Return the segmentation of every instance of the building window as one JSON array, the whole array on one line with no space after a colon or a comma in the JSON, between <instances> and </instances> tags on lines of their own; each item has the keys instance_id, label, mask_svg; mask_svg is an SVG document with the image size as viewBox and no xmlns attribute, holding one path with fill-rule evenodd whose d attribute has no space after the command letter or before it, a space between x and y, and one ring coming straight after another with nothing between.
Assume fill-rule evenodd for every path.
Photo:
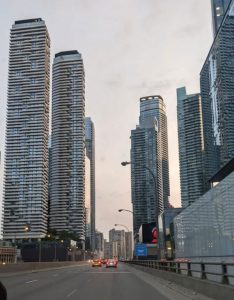
<instances>
[{"instance_id":1,"label":"building window","mask_svg":"<svg viewBox=\"0 0 234 300\"><path fill-rule=\"evenodd\" d=\"M15 74L16 77L21 77L22 76L22 72L20 71L16 71Z\"/></svg>"},{"instance_id":2,"label":"building window","mask_svg":"<svg viewBox=\"0 0 234 300\"><path fill-rule=\"evenodd\" d=\"M32 69L36 69L38 65L36 61L32 61L31 63L31 67Z\"/></svg>"}]
</instances>

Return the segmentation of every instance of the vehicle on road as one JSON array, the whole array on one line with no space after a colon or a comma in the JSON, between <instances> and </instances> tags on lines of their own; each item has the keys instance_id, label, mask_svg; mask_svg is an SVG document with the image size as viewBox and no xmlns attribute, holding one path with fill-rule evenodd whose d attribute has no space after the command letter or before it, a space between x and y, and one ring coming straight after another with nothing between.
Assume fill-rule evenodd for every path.
<instances>
[{"instance_id":1,"label":"vehicle on road","mask_svg":"<svg viewBox=\"0 0 234 300\"><path fill-rule=\"evenodd\" d=\"M106 264L107 263L107 259L103 259L101 260L102 264Z\"/></svg>"},{"instance_id":2,"label":"vehicle on road","mask_svg":"<svg viewBox=\"0 0 234 300\"><path fill-rule=\"evenodd\" d=\"M102 263L100 259L94 259L92 263L92 267L97 267L95 266L99 267L102 267Z\"/></svg>"},{"instance_id":3,"label":"vehicle on road","mask_svg":"<svg viewBox=\"0 0 234 300\"><path fill-rule=\"evenodd\" d=\"M117 264L116 260L112 259L108 259L106 263L106 268L113 267L117 268Z\"/></svg>"}]
</instances>

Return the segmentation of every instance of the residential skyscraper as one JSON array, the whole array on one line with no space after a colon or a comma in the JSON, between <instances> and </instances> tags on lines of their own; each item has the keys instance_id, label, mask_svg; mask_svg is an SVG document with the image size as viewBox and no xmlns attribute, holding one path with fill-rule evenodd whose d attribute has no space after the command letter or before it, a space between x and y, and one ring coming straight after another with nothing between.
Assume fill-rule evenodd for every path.
<instances>
[{"instance_id":1,"label":"residential skyscraper","mask_svg":"<svg viewBox=\"0 0 234 300\"><path fill-rule=\"evenodd\" d=\"M142 97L140 100L140 117L139 121L141 127L147 127L148 122L152 122L152 118L156 117L157 121L158 128L159 134L159 145L161 149L162 170L163 184L163 204L166 209L169 204L170 189L169 178L169 166L168 143L168 135L167 124L166 107L163 98L160 96L150 96L148 97Z\"/></svg>"},{"instance_id":2,"label":"residential skyscraper","mask_svg":"<svg viewBox=\"0 0 234 300\"><path fill-rule=\"evenodd\" d=\"M213 28L214 38L217 33L223 20L225 14L227 10L229 4L231 0L211 0L212 12L212 18Z\"/></svg>"},{"instance_id":3,"label":"residential skyscraper","mask_svg":"<svg viewBox=\"0 0 234 300\"><path fill-rule=\"evenodd\" d=\"M52 175L51 177L52 173L52 152L51 139L51 135L49 135L48 148L48 156L49 154L48 163L48 211L49 213L50 211L50 207L51 191L51 183ZM50 214L48 213L48 226L50 222L49 217L50 219Z\"/></svg>"},{"instance_id":4,"label":"residential skyscraper","mask_svg":"<svg viewBox=\"0 0 234 300\"><path fill-rule=\"evenodd\" d=\"M206 183L218 169L227 163L231 159L234 157L234 100L233 102L234 86L233 76L234 70L234 1L232 0L218 32L212 45L201 72L200 77L201 93L202 99L203 121L205 153L205 177Z\"/></svg>"},{"instance_id":5,"label":"residential skyscraper","mask_svg":"<svg viewBox=\"0 0 234 300\"><path fill-rule=\"evenodd\" d=\"M76 233L84 248L85 232L85 85L83 61L81 54L75 50L57 53L54 58L53 69L52 104L52 159L51 192L50 215L50 228L60 231L67 231Z\"/></svg>"},{"instance_id":6,"label":"residential skyscraper","mask_svg":"<svg viewBox=\"0 0 234 300\"><path fill-rule=\"evenodd\" d=\"M16 21L12 26L10 40L10 55L9 60L7 112L5 164L5 180L3 234L4 239L40 238L44 237L47 232L48 204L48 144L49 122L49 95L50 73L50 38L45 23L41 18Z\"/></svg>"},{"instance_id":7,"label":"residential skyscraper","mask_svg":"<svg viewBox=\"0 0 234 300\"><path fill-rule=\"evenodd\" d=\"M203 126L202 115L201 98L200 94L187 95L185 86L181 88L177 89L177 113L178 127L179 149L180 175L181 197L182 207L186 207L196 200L205 192L204 181L204 174L203 159L204 147Z\"/></svg>"},{"instance_id":8,"label":"residential skyscraper","mask_svg":"<svg viewBox=\"0 0 234 300\"><path fill-rule=\"evenodd\" d=\"M90 217L91 245L91 250L94 251L95 249L95 197L95 128L91 118L87 117L85 120L85 136L86 152L86 156L88 157L90 164L90 178L89 182L90 188Z\"/></svg>"},{"instance_id":9,"label":"residential skyscraper","mask_svg":"<svg viewBox=\"0 0 234 300\"><path fill-rule=\"evenodd\" d=\"M149 97L144 97L140 99L140 110L141 108L139 123L135 130L131 130L131 179L132 195L134 236L138 233L140 226L145 223L155 222L159 213L163 211L163 208L168 206L169 188L168 154L167 135L167 122L165 110L165 105L161 96L151 96ZM151 172L154 174L156 184L154 183L154 179Z\"/></svg>"}]
</instances>

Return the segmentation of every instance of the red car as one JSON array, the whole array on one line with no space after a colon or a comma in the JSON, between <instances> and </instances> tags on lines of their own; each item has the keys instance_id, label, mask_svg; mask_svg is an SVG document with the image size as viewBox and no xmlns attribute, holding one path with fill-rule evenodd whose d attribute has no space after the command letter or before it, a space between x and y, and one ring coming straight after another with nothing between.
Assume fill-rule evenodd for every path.
<instances>
[{"instance_id":1,"label":"red car","mask_svg":"<svg viewBox=\"0 0 234 300\"><path fill-rule=\"evenodd\" d=\"M113 259L108 259L106 263L106 268L111 267L117 268L117 261Z\"/></svg>"},{"instance_id":2,"label":"red car","mask_svg":"<svg viewBox=\"0 0 234 300\"><path fill-rule=\"evenodd\" d=\"M107 259L103 259L101 260L102 264L106 264L107 263Z\"/></svg>"}]
</instances>

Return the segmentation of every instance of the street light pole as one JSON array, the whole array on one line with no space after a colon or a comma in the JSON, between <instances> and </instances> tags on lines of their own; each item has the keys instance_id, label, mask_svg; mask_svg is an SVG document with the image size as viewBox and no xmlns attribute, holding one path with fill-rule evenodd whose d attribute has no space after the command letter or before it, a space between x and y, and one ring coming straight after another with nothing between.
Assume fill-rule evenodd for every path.
<instances>
[{"instance_id":1,"label":"street light pole","mask_svg":"<svg viewBox=\"0 0 234 300\"><path fill-rule=\"evenodd\" d=\"M124 227L127 231L128 232L130 232L128 227L126 225L120 224L114 224L115 228L116 226L120 226Z\"/></svg>"},{"instance_id":2,"label":"street light pole","mask_svg":"<svg viewBox=\"0 0 234 300\"><path fill-rule=\"evenodd\" d=\"M148 167L144 165L139 164L125 161L126 162L121 162L122 167L123 166L132 165L137 165L143 168L148 170L148 171L151 175L153 179L154 183L154 198L156 205L156 226L158 234L158 246L159 246L160 243L159 238L159 225L158 218L160 210L159 205L159 201L157 193L157 182L156 177L153 171ZM160 259L160 247L158 247L158 254L158 255Z\"/></svg>"},{"instance_id":3,"label":"street light pole","mask_svg":"<svg viewBox=\"0 0 234 300\"><path fill-rule=\"evenodd\" d=\"M148 170L152 177L154 182L154 191L155 191L154 195L157 209L157 215L159 215L159 203L157 195L157 183L155 175L153 171L148 167L144 165L134 163L125 161L126 162L121 162L122 167L123 166L132 165L138 165L143 168ZM158 224L158 219L157 217L156 223Z\"/></svg>"},{"instance_id":4,"label":"street light pole","mask_svg":"<svg viewBox=\"0 0 234 300\"><path fill-rule=\"evenodd\" d=\"M133 211L126 209L119 209L118 212L124 212L122 211L128 212L132 214L133 214Z\"/></svg>"}]
</instances>

